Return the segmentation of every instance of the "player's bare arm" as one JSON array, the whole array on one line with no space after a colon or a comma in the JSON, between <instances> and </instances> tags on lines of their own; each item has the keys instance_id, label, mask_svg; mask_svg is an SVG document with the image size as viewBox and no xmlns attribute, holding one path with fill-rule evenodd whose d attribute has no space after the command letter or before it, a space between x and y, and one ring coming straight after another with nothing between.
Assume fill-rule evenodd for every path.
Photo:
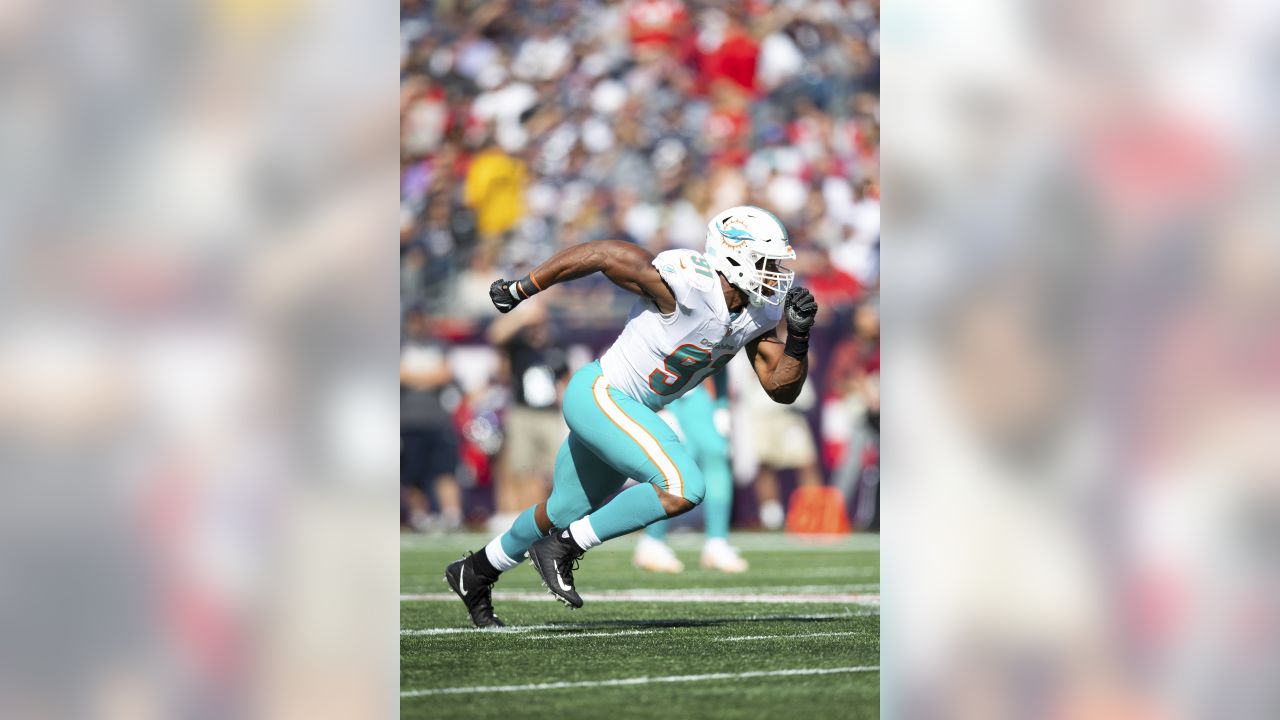
<instances>
[{"instance_id":1,"label":"player's bare arm","mask_svg":"<svg viewBox=\"0 0 1280 720\"><path fill-rule=\"evenodd\" d=\"M785 316L789 335L785 344L777 335L776 329L765 333L752 340L744 347L764 390L776 403L793 404L801 392L808 370L807 352L809 332L815 320L818 307L810 291L804 288L793 288L787 293Z\"/></svg>"},{"instance_id":2,"label":"player's bare arm","mask_svg":"<svg viewBox=\"0 0 1280 720\"><path fill-rule=\"evenodd\" d=\"M619 287L652 300L663 314L673 312L677 305L676 299L652 263L654 255L641 247L624 241L605 240L583 243L561 251L537 267L523 278L515 281L497 280L490 287L491 300L501 313L508 312L525 299L556 284L600 272Z\"/></svg>"}]
</instances>

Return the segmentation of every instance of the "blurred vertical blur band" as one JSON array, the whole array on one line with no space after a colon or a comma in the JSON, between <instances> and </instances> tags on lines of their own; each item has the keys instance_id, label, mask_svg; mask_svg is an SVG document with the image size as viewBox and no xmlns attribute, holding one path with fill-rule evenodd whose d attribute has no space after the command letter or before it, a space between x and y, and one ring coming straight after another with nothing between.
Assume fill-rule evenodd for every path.
<instances>
[{"instance_id":1,"label":"blurred vertical blur band","mask_svg":"<svg viewBox=\"0 0 1280 720\"><path fill-rule=\"evenodd\" d=\"M885 253L885 397L891 409L884 430L884 716L890 717L1003 718L1280 718L1280 233L1280 142L1280 6L1262 2L952 2L905 0L886 4L883 21Z\"/></svg>"},{"instance_id":2,"label":"blurred vertical blur band","mask_svg":"<svg viewBox=\"0 0 1280 720\"><path fill-rule=\"evenodd\" d=\"M20 0L0 10L0 361L0 452L4 492L0 514L0 717L385 717L395 712L397 593L396 468L397 259L387 239L396 231L396 8L359 2L137 1L43 3Z\"/></svg>"}]
</instances>

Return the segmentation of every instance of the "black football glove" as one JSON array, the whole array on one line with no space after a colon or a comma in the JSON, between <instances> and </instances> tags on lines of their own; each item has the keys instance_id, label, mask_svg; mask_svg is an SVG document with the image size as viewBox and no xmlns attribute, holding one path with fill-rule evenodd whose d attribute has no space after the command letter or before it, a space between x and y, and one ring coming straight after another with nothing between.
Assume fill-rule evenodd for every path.
<instances>
[{"instance_id":1,"label":"black football glove","mask_svg":"<svg viewBox=\"0 0 1280 720\"><path fill-rule=\"evenodd\" d=\"M808 289L800 287L793 287L788 292L785 299L785 313L789 335L807 336L815 321L818 306L812 294Z\"/></svg>"},{"instance_id":2,"label":"black football glove","mask_svg":"<svg viewBox=\"0 0 1280 720\"><path fill-rule=\"evenodd\" d=\"M493 282L490 287L490 296L491 300L497 309L502 313L508 313L517 305L521 302L520 298L513 296L510 290L512 283L503 279L500 279Z\"/></svg>"}]
</instances>

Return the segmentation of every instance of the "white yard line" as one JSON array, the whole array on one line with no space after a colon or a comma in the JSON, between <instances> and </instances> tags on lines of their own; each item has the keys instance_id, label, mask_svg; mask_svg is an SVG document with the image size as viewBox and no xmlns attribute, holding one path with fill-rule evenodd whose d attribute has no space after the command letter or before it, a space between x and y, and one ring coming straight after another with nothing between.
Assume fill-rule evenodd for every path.
<instances>
[{"instance_id":1,"label":"white yard line","mask_svg":"<svg viewBox=\"0 0 1280 720\"><path fill-rule=\"evenodd\" d=\"M790 614L754 615L738 618L725 618L726 621L766 621L789 620L818 620L857 617L879 613L857 612L851 612L847 611L843 613Z\"/></svg>"},{"instance_id":2,"label":"white yard line","mask_svg":"<svg viewBox=\"0 0 1280 720\"><path fill-rule=\"evenodd\" d=\"M400 636L434 636L470 633L480 635L522 634L536 631L555 630L596 629L600 625L587 622L576 624L569 623L522 626L510 626L499 629L480 629L469 627L459 627L404 629L400 631ZM803 614L788 614L754 615L739 617L716 618L724 622L749 622L838 619L871 615L876 612L861 611L859 612Z\"/></svg>"},{"instance_id":3,"label":"white yard line","mask_svg":"<svg viewBox=\"0 0 1280 720\"><path fill-rule=\"evenodd\" d=\"M805 578L820 577L835 577L846 578L867 577L879 575L879 568L863 567L852 568L840 567L813 567L797 566L789 567L772 568L761 571L761 574L771 576L796 576Z\"/></svg>"},{"instance_id":4,"label":"white yard line","mask_svg":"<svg viewBox=\"0 0 1280 720\"><path fill-rule=\"evenodd\" d=\"M862 593L877 592L880 588L880 583L836 583L831 584L797 585L765 585L687 588L650 588L643 590L650 592L678 592L705 595L723 594L727 595L746 594L843 593ZM415 597L419 594L437 594L430 591L439 586L439 583L426 583L421 586L423 590L403 592L401 598ZM641 590L636 588L614 590L602 590L597 592L602 595L610 595L622 592L633 592Z\"/></svg>"},{"instance_id":5,"label":"white yard line","mask_svg":"<svg viewBox=\"0 0 1280 720\"><path fill-rule=\"evenodd\" d=\"M650 588L644 590L658 592L671 591L704 594L717 593L733 594L738 593L796 593L870 592L879 590L881 583L828 583L826 584L798 585L781 584L767 585L708 587ZM440 586L439 578L434 578L437 582L428 582L421 585L424 591L429 592ZM639 588L624 588L620 589L597 591L604 594L635 591ZM406 591L403 595L413 595L413 592Z\"/></svg>"},{"instance_id":6,"label":"white yard line","mask_svg":"<svg viewBox=\"0 0 1280 720\"><path fill-rule=\"evenodd\" d=\"M403 629L399 632L401 636L430 636L472 633L477 634L521 634L536 631L556 629L564 629L564 625L544 625L519 626L490 629L480 629L472 627L453 627L437 628Z\"/></svg>"},{"instance_id":7,"label":"white yard line","mask_svg":"<svg viewBox=\"0 0 1280 720\"><path fill-rule=\"evenodd\" d=\"M781 552L796 551L847 552L878 551L880 547L879 536L840 536L764 534L733 534L729 539L730 544L744 551L777 551ZM668 541L676 550L701 550L704 540L700 534L670 535Z\"/></svg>"},{"instance_id":8,"label":"white yard line","mask_svg":"<svg viewBox=\"0 0 1280 720\"><path fill-rule=\"evenodd\" d=\"M579 633L566 633L524 636L524 639L531 640L556 639L572 639L586 637L603 637L626 636L654 634L661 630L632 630L609 632Z\"/></svg>"},{"instance_id":9,"label":"white yard line","mask_svg":"<svg viewBox=\"0 0 1280 720\"><path fill-rule=\"evenodd\" d=\"M585 602L652 602L691 603L730 602L773 604L846 603L868 606L879 606L880 593L734 593L674 590L624 590L581 594ZM494 601L545 601L551 598L546 592L499 592L492 593ZM455 593L435 593L401 594L400 602L457 601Z\"/></svg>"},{"instance_id":10,"label":"white yard line","mask_svg":"<svg viewBox=\"0 0 1280 720\"><path fill-rule=\"evenodd\" d=\"M856 635L865 634L861 631L848 631L846 632L827 632L796 634L761 635L747 636L733 636L718 638L713 638L717 641L741 641L764 640L777 640L797 638L824 637Z\"/></svg>"},{"instance_id":11,"label":"white yard line","mask_svg":"<svg viewBox=\"0 0 1280 720\"><path fill-rule=\"evenodd\" d=\"M868 672L879 672L879 665L830 668L803 668L768 671L753 671L738 673L720 673L650 677L623 678L607 680L543 683L520 685L468 686L401 691L400 697L405 698L439 695L552 690L574 688L587 688L643 685L657 683L672 683L746 679L764 677L819 675Z\"/></svg>"}]
</instances>

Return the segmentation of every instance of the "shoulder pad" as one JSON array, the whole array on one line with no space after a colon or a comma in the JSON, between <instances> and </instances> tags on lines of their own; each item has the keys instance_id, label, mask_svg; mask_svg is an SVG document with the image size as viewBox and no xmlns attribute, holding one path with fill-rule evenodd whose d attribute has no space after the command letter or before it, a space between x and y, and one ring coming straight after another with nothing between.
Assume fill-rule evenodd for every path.
<instances>
[{"instance_id":1,"label":"shoulder pad","mask_svg":"<svg viewBox=\"0 0 1280 720\"><path fill-rule=\"evenodd\" d=\"M657 255L652 263L671 289L678 303L683 307L690 308L706 302L696 299L716 289L716 277L709 264L701 254L691 250L668 250Z\"/></svg>"}]
</instances>

